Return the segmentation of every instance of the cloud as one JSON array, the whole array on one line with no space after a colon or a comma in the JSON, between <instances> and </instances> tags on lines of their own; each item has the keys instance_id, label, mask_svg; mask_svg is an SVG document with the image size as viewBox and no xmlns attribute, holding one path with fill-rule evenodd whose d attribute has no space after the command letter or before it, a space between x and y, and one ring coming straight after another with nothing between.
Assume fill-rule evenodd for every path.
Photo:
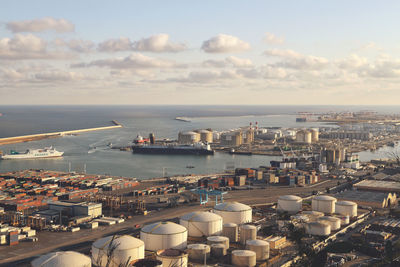
<instances>
[{"instance_id":1,"label":"cloud","mask_svg":"<svg viewBox=\"0 0 400 267\"><path fill-rule=\"evenodd\" d=\"M202 47L201 47L205 52L210 53L222 53L241 52L250 49L250 44L241 40L237 37L229 35L223 34L219 34L219 35L203 42Z\"/></svg>"},{"instance_id":2,"label":"cloud","mask_svg":"<svg viewBox=\"0 0 400 267\"><path fill-rule=\"evenodd\" d=\"M240 58L232 56L230 56L222 60L209 60L203 61L202 66L204 67L219 68L223 68L231 66L233 67L242 68L254 66L251 60L249 59Z\"/></svg>"},{"instance_id":3,"label":"cloud","mask_svg":"<svg viewBox=\"0 0 400 267\"><path fill-rule=\"evenodd\" d=\"M132 50L132 42L128 39L130 38L123 37L119 37L121 38L114 39L110 39L103 42L98 45L98 50L102 52L110 52L127 51Z\"/></svg>"},{"instance_id":4,"label":"cloud","mask_svg":"<svg viewBox=\"0 0 400 267\"><path fill-rule=\"evenodd\" d=\"M95 46L94 42L93 42L89 40L84 40L76 39L68 40L68 41L58 38L53 43L57 46L64 46L75 52L82 53L87 53L91 52L94 48Z\"/></svg>"},{"instance_id":5,"label":"cloud","mask_svg":"<svg viewBox=\"0 0 400 267\"><path fill-rule=\"evenodd\" d=\"M186 77L178 78L170 78L166 80L170 82L183 83L208 83L224 81L229 81L240 78L240 74L239 76L235 71L194 71L189 73Z\"/></svg>"},{"instance_id":6,"label":"cloud","mask_svg":"<svg viewBox=\"0 0 400 267\"><path fill-rule=\"evenodd\" d=\"M187 48L185 44L179 43L173 43L169 42L169 35L167 34L159 34L146 38L144 38L140 40L133 43L133 50L139 51L158 52L179 52L184 50Z\"/></svg>"},{"instance_id":7,"label":"cloud","mask_svg":"<svg viewBox=\"0 0 400 267\"><path fill-rule=\"evenodd\" d=\"M6 23L6 28L14 33L23 32L40 32L44 31L53 30L57 32L73 32L75 27L72 23L64 19L57 19L50 17L43 17L45 18L31 20L19 21L15 21Z\"/></svg>"},{"instance_id":8,"label":"cloud","mask_svg":"<svg viewBox=\"0 0 400 267\"><path fill-rule=\"evenodd\" d=\"M52 57L47 50L47 42L44 40L36 36L31 34L25 35L20 34L16 34L13 38L4 38L0 39L0 58L5 59L40 59Z\"/></svg>"},{"instance_id":9,"label":"cloud","mask_svg":"<svg viewBox=\"0 0 400 267\"><path fill-rule=\"evenodd\" d=\"M265 33L264 41L269 44L275 45L279 45L284 43L284 38L280 37L277 36L272 33L266 32L268 33Z\"/></svg>"},{"instance_id":10,"label":"cloud","mask_svg":"<svg viewBox=\"0 0 400 267\"><path fill-rule=\"evenodd\" d=\"M346 69L352 69L359 68L368 64L368 59L364 57L361 57L356 54L353 54L348 57L348 58L341 60L338 61L337 64L339 68Z\"/></svg>"},{"instance_id":11,"label":"cloud","mask_svg":"<svg viewBox=\"0 0 400 267\"><path fill-rule=\"evenodd\" d=\"M136 69L159 68L165 68L184 67L184 65L180 65L173 61L150 57L143 55L139 53L135 53L123 58L106 59L100 60L96 60L86 64L84 63L80 63L71 65L71 67L77 68L82 67L90 67L94 66L101 67L107 67L113 69Z\"/></svg>"},{"instance_id":12,"label":"cloud","mask_svg":"<svg viewBox=\"0 0 400 267\"><path fill-rule=\"evenodd\" d=\"M65 71L58 70L54 70L54 71L45 72L41 73L38 73L34 76L37 80L42 81L54 82L58 81L65 82L82 80L86 76L80 73Z\"/></svg>"},{"instance_id":13,"label":"cloud","mask_svg":"<svg viewBox=\"0 0 400 267\"><path fill-rule=\"evenodd\" d=\"M299 69L297 70L306 69L320 69L328 66L329 62L326 58L309 55L303 55L299 53L292 50L273 49L271 50L264 51L264 55L280 58L281 60L271 65L278 67L294 69Z\"/></svg>"}]
</instances>

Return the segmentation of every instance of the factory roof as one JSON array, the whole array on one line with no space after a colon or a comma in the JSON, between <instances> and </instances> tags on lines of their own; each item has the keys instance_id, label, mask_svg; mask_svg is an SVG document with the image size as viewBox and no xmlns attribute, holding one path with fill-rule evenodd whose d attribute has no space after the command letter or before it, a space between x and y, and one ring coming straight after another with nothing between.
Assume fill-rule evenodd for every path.
<instances>
[{"instance_id":1,"label":"factory roof","mask_svg":"<svg viewBox=\"0 0 400 267\"><path fill-rule=\"evenodd\" d=\"M350 191L345 191L335 195L338 199L343 199L356 201L371 202L384 202L391 194L386 193L362 191L352 190L348 190Z\"/></svg>"},{"instance_id":2,"label":"factory roof","mask_svg":"<svg viewBox=\"0 0 400 267\"><path fill-rule=\"evenodd\" d=\"M400 192L400 182L384 181L368 180L364 180L354 184L354 188L360 189L364 189L380 191L389 192Z\"/></svg>"}]
</instances>

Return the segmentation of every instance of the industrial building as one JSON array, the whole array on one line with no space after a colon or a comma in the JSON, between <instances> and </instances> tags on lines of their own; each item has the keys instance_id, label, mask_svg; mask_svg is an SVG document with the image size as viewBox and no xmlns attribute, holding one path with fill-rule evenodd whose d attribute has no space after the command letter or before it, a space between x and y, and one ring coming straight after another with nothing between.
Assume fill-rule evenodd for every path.
<instances>
[{"instance_id":1,"label":"industrial building","mask_svg":"<svg viewBox=\"0 0 400 267\"><path fill-rule=\"evenodd\" d=\"M358 140L367 141L371 140L373 136L372 133L363 131L360 132L356 131L345 131L343 132L330 132L323 138L336 139L343 139Z\"/></svg>"},{"instance_id":2,"label":"industrial building","mask_svg":"<svg viewBox=\"0 0 400 267\"><path fill-rule=\"evenodd\" d=\"M370 191L380 192L393 193L400 193L400 182L386 181L367 180L363 180L353 185L353 187L357 189L357 190Z\"/></svg>"},{"instance_id":3,"label":"industrial building","mask_svg":"<svg viewBox=\"0 0 400 267\"><path fill-rule=\"evenodd\" d=\"M397 203L397 195L395 194L379 192L360 191L356 190L348 190L350 191L345 191L335 195L336 199L350 201L357 203L360 206L367 206L375 208L386 208L391 207Z\"/></svg>"},{"instance_id":4,"label":"industrial building","mask_svg":"<svg viewBox=\"0 0 400 267\"><path fill-rule=\"evenodd\" d=\"M61 212L72 217L81 216L90 216L91 218L95 218L101 216L102 214L102 204L100 203L88 203L84 202L78 203L74 203L58 201L53 201L55 202L49 202L48 204L49 210L53 210Z\"/></svg>"}]
</instances>

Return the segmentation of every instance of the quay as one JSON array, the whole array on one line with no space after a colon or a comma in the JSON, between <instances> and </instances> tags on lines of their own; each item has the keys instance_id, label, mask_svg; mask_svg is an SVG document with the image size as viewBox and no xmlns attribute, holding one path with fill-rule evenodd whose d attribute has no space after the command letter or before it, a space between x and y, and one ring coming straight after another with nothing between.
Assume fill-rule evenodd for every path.
<instances>
[{"instance_id":1,"label":"quay","mask_svg":"<svg viewBox=\"0 0 400 267\"><path fill-rule=\"evenodd\" d=\"M119 121L114 120L111 122L115 125L99 127L82 129L64 131L47 133L36 134L19 136L12 137L0 138L0 145L12 144L17 143L32 141L34 141L44 139L61 137L65 135L71 135L86 132L105 130L120 128L124 126L118 122Z\"/></svg>"}]
</instances>

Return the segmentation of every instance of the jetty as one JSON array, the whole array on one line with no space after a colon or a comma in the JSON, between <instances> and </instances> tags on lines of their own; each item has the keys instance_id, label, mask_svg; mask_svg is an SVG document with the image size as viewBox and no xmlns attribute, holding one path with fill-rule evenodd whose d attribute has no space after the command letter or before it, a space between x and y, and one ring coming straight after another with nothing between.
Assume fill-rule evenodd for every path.
<instances>
[{"instance_id":1,"label":"jetty","mask_svg":"<svg viewBox=\"0 0 400 267\"><path fill-rule=\"evenodd\" d=\"M19 136L12 137L0 138L0 145L12 144L17 143L25 142L34 141L45 139L61 137L65 135L72 135L87 132L105 130L120 128L124 127L123 126L122 124L115 120L111 122L115 125L99 127L82 129L63 131L47 133L36 134Z\"/></svg>"}]
</instances>

